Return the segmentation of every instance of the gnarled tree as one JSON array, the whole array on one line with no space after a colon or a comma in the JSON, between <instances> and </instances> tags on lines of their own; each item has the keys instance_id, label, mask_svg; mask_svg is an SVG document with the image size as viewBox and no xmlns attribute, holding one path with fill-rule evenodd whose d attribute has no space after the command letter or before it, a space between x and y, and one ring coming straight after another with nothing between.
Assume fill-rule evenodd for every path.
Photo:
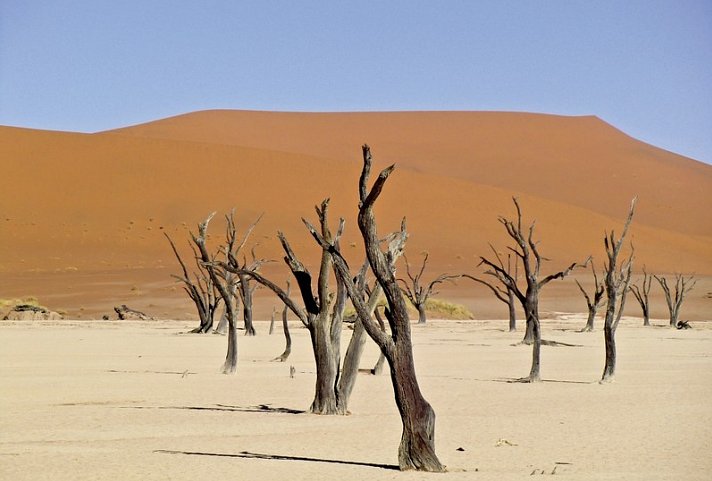
<instances>
[{"instance_id":1,"label":"gnarled tree","mask_svg":"<svg viewBox=\"0 0 712 481\"><path fill-rule=\"evenodd\" d=\"M425 324L427 319L426 312L426 304L430 296L434 294L433 289L437 284L455 279L460 276L454 275L441 274L430 282L425 284L421 284L421 279L428 261L429 253L425 253L420 271L414 275L411 271L410 265L405 255L403 256L406 264L406 273L410 282L403 279L397 279L401 284L401 290L411 303L417 310L419 314L419 324Z\"/></svg>"},{"instance_id":2,"label":"gnarled tree","mask_svg":"<svg viewBox=\"0 0 712 481\"><path fill-rule=\"evenodd\" d=\"M498 282L495 283L467 274L460 275L483 285L490 289L495 297L508 306L509 324L509 332L516 332L516 296L514 290L500 281L498 276L490 273ZM512 263L512 255L508 253L506 268L500 256L495 256L500 262L500 267L508 273L513 278L515 285L518 280L518 262L516 257ZM494 247L490 245L491 249L496 253Z\"/></svg>"},{"instance_id":3,"label":"gnarled tree","mask_svg":"<svg viewBox=\"0 0 712 481\"><path fill-rule=\"evenodd\" d=\"M307 223L311 233L324 249L329 251L333 257L337 275L346 288L359 318L369 336L379 345L389 364L396 401L403 425L402 435L398 453L399 465L402 470L445 471L435 452L434 432L435 424L435 413L420 391L415 371L409 318L405 299L396 279L395 268L390 252L381 251L373 207L394 167L390 166L380 173L370 190L368 184L372 162L369 146L363 145L364 164L359 182L359 204L358 225L363 238L370 267L384 292L388 306L385 311L391 334L384 333L372 318L370 308L354 281L348 265L336 245ZM405 238L405 222L400 234Z\"/></svg>"},{"instance_id":4,"label":"gnarled tree","mask_svg":"<svg viewBox=\"0 0 712 481\"><path fill-rule=\"evenodd\" d=\"M524 382L540 382L540 362L541 340L540 324L538 307L539 299L539 291L552 280L564 278L576 267L581 265L574 262L564 270L548 275L539 280L541 265L544 259L538 251L538 244L533 238L535 223L531 223L526 234L523 229L521 209L517 198L513 196L518 218L514 221L499 216L499 221L505 228L508 235L514 240L515 245L508 248L517 256L522 265L526 281L526 287L524 291L518 286L515 277L503 267L503 260L494 248L495 262L482 256L480 264L487 267L485 273L498 279L500 283L511 289L522 305L526 317L527 333L523 342L527 343L531 338L532 350L532 362L529 376L520 380Z\"/></svg>"},{"instance_id":5,"label":"gnarled tree","mask_svg":"<svg viewBox=\"0 0 712 481\"><path fill-rule=\"evenodd\" d=\"M608 262L604 265L605 277L604 282L607 300L607 305L604 324L605 358L605 364L601 382L609 382L613 380L615 373L617 354L616 349L615 334L625 306L626 296L631 276L634 252L632 246L628 259L618 265L618 258L634 214L636 198L631 201L629 213L624 225L620 238L616 239L613 231L605 236L604 243Z\"/></svg>"},{"instance_id":6,"label":"gnarled tree","mask_svg":"<svg viewBox=\"0 0 712 481\"><path fill-rule=\"evenodd\" d=\"M654 276L663 289L670 316L670 327L678 327L678 320L680 309L686 295L692 290L696 283L696 281L693 276L686 277L681 274L675 274L675 281L674 290L671 289L665 277L661 276Z\"/></svg>"},{"instance_id":7,"label":"gnarled tree","mask_svg":"<svg viewBox=\"0 0 712 481\"><path fill-rule=\"evenodd\" d=\"M183 288L195 305L198 313L200 323L198 327L191 331L191 333L205 333L210 332L214 323L215 314L222 299L213 283L211 278L194 248L191 246L198 271L194 271L192 276L190 276L186 265L182 259L174 243L168 234L164 232L164 234L170 244L173 252L181 267L182 272L182 276L176 275L171 276L183 283Z\"/></svg>"},{"instance_id":8,"label":"gnarled tree","mask_svg":"<svg viewBox=\"0 0 712 481\"><path fill-rule=\"evenodd\" d=\"M594 281L593 288L593 293L589 295L578 280L575 281L579 289L585 298L587 303L588 311L587 323L581 332L590 332L594 330L594 325L595 317L599 308L603 301L603 297L605 290L604 284L599 280L597 275L593 261L591 261L591 269Z\"/></svg>"},{"instance_id":9,"label":"gnarled tree","mask_svg":"<svg viewBox=\"0 0 712 481\"><path fill-rule=\"evenodd\" d=\"M329 289L329 278L332 268L331 256L326 250L322 250L320 266L317 282L316 291L312 291L312 274L297 257L283 233L279 232L278 236L285 254L284 260L297 281L304 307L299 307L282 288L253 270L246 269L238 263L234 257L230 258L228 263L219 263L225 270L241 276L247 276L273 291L298 318L308 330L311 338L317 373L315 395L309 411L318 414L340 414L336 388L340 372L340 342L342 319L346 298L346 293L337 277L337 291L335 296ZM333 242L337 241L341 234L342 225L333 236L327 221L328 199L315 209L321 221L323 236Z\"/></svg>"},{"instance_id":10,"label":"gnarled tree","mask_svg":"<svg viewBox=\"0 0 712 481\"><path fill-rule=\"evenodd\" d=\"M238 351L235 321L235 313L230 290L224 274L215 264L215 258L210 256L206 244L208 226L215 214L214 212L198 225L198 235L191 233L194 244L198 247L201 259L212 281L222 298L227 311L228 335L228 347L225 361L222 370L223 374L232 374L236 371ZM224 248L224 252L231 252L234 247L236 239L235 233L228 229L227 236L227 242Z\"/></svg>"},{"instance_id":11,"label":"gnarled tree","mask_svg":"<svg viewBox=\"0 0 712 481\"><path fill-rule=\"evenodd\" d=\"M274 361L285 362L291 354L291 350L292 342L291 335L289 330L288 317L288 307L285 303L281 314L283 331L285 338L285 348L281 355L272 360ZM291 285L288 279L287 281L287 289L285 293L288 298L291 290ZM274 321L274 311L272 320Z\"/></svg>"},{"instance_id":12,"label":"gnarled tree","mask_svg":"<svg viewBox=\"0 0 712 481\"><path fill-rule=\"evenodd\" d=\"M348 410L348 403L358 372L359 363L365 339L362 334L363 328L357 320L341 369L340 344L343 314L347 297L343 284L337 275L337 291L335 296L328 290L328 281L332 266L331 254L323 248L316 293L312 292L311 274L296 256L284 235L279 232L279 237L286 255L284 259L297 281L305 308L298 307L289 297L288 293L272 282L255 272L241 270L236 264L223 265L226 270L242 275L247 275L274 292L300 320L310 332L317 373L314 399L310 408L311 412L319 414L346 414ZM327 198L316 210L320 222L321 236L328 238L337 246L343 227L342 221L335 236L331 236L327 214L329 202ZM394 260L401 254L403 241L393 234L388 238L390 251ZM368 302L371 312L374 308L382 290L378 285L369 293ZM366 266L365 264L356 281L359 286L359 292L364 293Z\"/></svg>"},{"instance_id":13,"label":"gnarled tree","mask_svg":"<svg viewBox=\"0 0 712 481\"><path fill-rule=\"evenodd\" d=\"M642 310L643 316L643 326L650 326L650 311L649 294L651 287L653 277L647 274L645 267L643 269L643 278L640 284L631 284L629 288L638 302Z\"/></svg>"}]
</instances>

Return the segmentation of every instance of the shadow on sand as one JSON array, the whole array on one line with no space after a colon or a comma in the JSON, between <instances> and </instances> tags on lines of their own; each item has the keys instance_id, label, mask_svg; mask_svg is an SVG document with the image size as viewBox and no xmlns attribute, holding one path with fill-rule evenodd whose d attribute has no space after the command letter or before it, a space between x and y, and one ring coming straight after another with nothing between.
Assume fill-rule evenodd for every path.
<instances>
[{"instance_id":1,"label":"shadow on sand","mask_svg":"<svg viewBox=\"0 0 712 481\"><path fill-rule=\"evenodd\" d=\"M273 407L267 404L263 404L245 407L217 404L213 406L121 406L121 408L128 409L163 409L186 410L208 411L237 412L264 413L300 414L304 413L307 411L281 407Z\"/></svg>"},{"instance_id":2,"label":"shadow on sand","mask_svg":"<svg viewBox=\"0 0 712 481\"><path fill-rule=\"evenodd\" d=\"M294 456L281 455L271 454L253 453L245 451L236 454L224 453L196 452L186 451L164 450L155 450L154 453L171 454L177 454L197 456L227 457L230 458L255 459L289 461L300 461L360 466L399 471L399 467L395 465L350 461Z\"/></svg>"}]
</instances>

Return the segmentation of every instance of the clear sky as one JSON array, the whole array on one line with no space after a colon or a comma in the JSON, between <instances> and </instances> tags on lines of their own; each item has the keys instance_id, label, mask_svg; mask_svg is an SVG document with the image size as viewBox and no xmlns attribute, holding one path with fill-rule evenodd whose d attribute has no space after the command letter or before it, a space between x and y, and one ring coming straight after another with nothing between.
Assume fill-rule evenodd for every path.
<instances>
[{"instance_id":1,"label":"clear sky","mask_svg":"<svg viewBox=\"0 0 712 481\"><path fill-rule=\"evenodd\" d=\"M675 152L712 164L712 0L695 0L399 1L362 1L59 0L0 0L0 125L92 132L209 108L306 111L433 110L498 110L598 116L634 137Z\"/></svg>"}]
</instances>

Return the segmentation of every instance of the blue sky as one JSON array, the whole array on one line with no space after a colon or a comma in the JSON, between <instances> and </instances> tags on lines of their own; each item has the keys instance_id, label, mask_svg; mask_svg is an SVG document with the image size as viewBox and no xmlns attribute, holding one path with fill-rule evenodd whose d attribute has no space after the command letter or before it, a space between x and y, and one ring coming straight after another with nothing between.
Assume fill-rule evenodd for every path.
<instances>
[{"instance_id":1,"label":"blue sky","mask_svg":"<svg viewBox=\"0 0 712 481\"><path fill-rule=\"evenodd\" d=\"M634 137L675 152L712 164L712 0L538 1L310 1L74 0L0 0L0 125L91 132L147 121L195 110L214 108L307 111L436 110L499 110L599 116Z\"/></svg>"}]
</instances>

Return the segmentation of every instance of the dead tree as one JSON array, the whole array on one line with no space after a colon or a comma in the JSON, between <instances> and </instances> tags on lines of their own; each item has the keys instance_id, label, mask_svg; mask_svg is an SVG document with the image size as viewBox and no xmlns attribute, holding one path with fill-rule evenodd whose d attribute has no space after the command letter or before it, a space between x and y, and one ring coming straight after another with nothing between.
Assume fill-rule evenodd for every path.
<instances>
[{"instance_id":1,"label":"dead tree","mask_svg":"<svg viewBox=\"0 0 712 481\"><path fill-rule=\"evenodd\" d=\"M495 297L508 306L509 322L509 332L516 332L516 296L514 291L509 287L499 281L497 276L493 277L498 280L496 284L477 277L467 274L462 274L461 277L467 278L488 287ZM515 284L518 280L518 263L516 257L514 263L514 271L512 271L512 256L508 253L507 260L506 272L513 277ZM500 263L500 268L505 269L504 263ZM490 246L494 253L494 248L490 245ZM501 259L498 255L497 257L501 262Z\"/></svg>"},{"instance_id":2,"label":"dead tree","mask_svg":"<svg viewBox=\"0 0 712 481\"><path fill-rule=\"evenodd\" d=\"M198 225L198 235L196 236L191 231L191 237L196 246L198 246L202 261L212 281L222 298L227 311L228 335L228 348L225 361L222 370L223 374L232 374L236 371L238 351L235 321L236 320L234 308L229 287L224 274L216 265L215 258L210 256L206 244L208 226L215 213L214 212ZM224 249L226 253L233 250L236 239L234 229L232 233L228 228L227 237L227 243Z\"/></svg>"},{"instance_id":3,"label":"dead tree","mask_svg":"<svg viewBox=\"0 0 712 481\"><path fill-rule=\"evenodd\" d=\"M317 281L316 292L312 291L312 274L297 257L283 233L279 232L278 236L285 254L284 261L290 269L297 282L304 307L297 306L283 289L254 270L245 269L234 257L229 258L229 263L219 263L223 268L240 276L247 276L273 291L298 318L309 331L316 365L317 375L314 398L310 408L311 412L317 414L340 414L336 389L340 372L340 340L343 311L345 307L346 293L337 277L337 292L335 296L329 289L329 278L332 268L332 261L329 252L323 248ZM315 208L321 222L323 236L333 242L337 241L341 234L343 225L333 236L327 222L328 199Z\"/></svg>"},{"instance_id":4,"label":"dead tree","mask_svg":"<svg viewBox=\"0 0 712 481\"><path fill-rule=\"evenodd\" d=\"M250 336L256 336L256 331L253 323L252 304L252 299L254 291L257 287L257 285L250 282L250 278L247 276L240 276L240 281L238 285L238 290L242 302L243 310L243 316L245 335Z\"/></svg>"},{"instance_id":5,"label":"dead tree","mask_svg":"<svg viewBox=\"0 0 712 481\"><path fill-rule=\"evenodd\" d=\"M360 318L357 314L352 335L344 359L342 373L338 388L341 408L346 412L348 411L348 404L359 370L360 362L365 344L368 336ZM355 282L358 291L362 293L363 299L367 306L370 314L375 314L381 328L385 331L385 327L377 312L377 305L383 293L382 287L377 280L373 287L369 289L366 279L366 274L369 267L369 262L367 258L361 268ZM405 231L392 234L379 242L387 244L387 254L395 273L395 264L398 258L403 255L405 242L407 238ZM382 352L373 370L374 375L384 361Z\"/></svg>"},{"instance_id":6,"label":"dead tree","mask_svg":"<svg viewBox=\"0 0 712 481\"><path fill-rule=\"evenodd\" d=\"M240 303L240 299L237 294L238 282L237 276L229 272L225 272L224 277L230 297L230 301L233 303L232 308L235 313L239 312ZM222 314L217 326L213 332L215 334L225 335L228 330L227 309L226 305L224 305Z\"/></svg>"},{"instance_id":7,"label":"dead tree","mask_svg":"<svg viewBox=\"0 0 712 481\"><path fill-rule=\"evenodd\" d=\"M421 284L421 279L425 269L428 259L428 253L425 253L421 267L418 273L414 275L410 269L410 264L404 255L406 266L406 273L409 279L409 282L403 279L397 279L401 284L401 290L411 303L417 309L419 316L419 324L426 324L426 304L431 295L433 295L433 289L436 285L460 277L455 275L442 274L438 276L428 284Z\"/></svg>"},{"instance_id":8,"label":"dead tree","mask_svg":"<svg viewBox=\"0 0 712 481\"><path fill-rule=\"evenodd\" d=\"M171 276L183 283L183 288L195 305L199 316L200 324L197 328L191 331L191 333L209 333L213 326L215 313L222 298L219 295L216 288L195 250L193 249L194 256L197 266L197 272L193 272L193 277L189 275L188 270L177 249L174 243L168 234L163 232L170 244L174 254L180 265L182 270L182 276L176 275Z\"/></svg>"},{"instance_id":9,"label":"dead tree","mask_svg":"<svg viewBox=\"0 0 712 481\"><path fill-rule=\"evenodd\" d=\"M383 369L383 366L385 362L385 356L382 351L379 351L379 356L375 365L370 371L372 375L380 375ZM374 310L374 314L381 330L385 332L386 328L385 323L377 308Z\"/></svg>"},{"instance_id":10,"label":"dead tree","mask_svg":"<svg viewBox=\"0 0 712 481\"><path fill-rule=\"evenodd\" d=\"M252 283L250 277L244 274L235 274L225 270L226 279L230 279L234 282L241 301L242 301L245 335L250 336L257 335L253 325L252 312L252 296L257 285ZM227 251L226 257L232 265L238 266L240 270L251 271L257 271L266 261L263 259L258 259L255 253L256 246L252 246L251 253L252 260L248 263L246 256L242 255L242 263L238 261L239 256L248 240L256 225L260 222L262 215L260 215L248 228L240 243L233 250ZM226 216L227 228L229 235L236 238L236 226L234 220L234 209L229 216ZM238 279L232 279L236 275Z\"/></svg>"},{"instance_id":11,"label":"dead tree","mask_svg":"<svg viewBox=\"0 0 712 481\"><path fill-rule=\"evenodd\" d=\"M648 275L644 266L643 271L643 277L641 285L633 284L630 285L629 289L633 294L641 307L643 315L643 326L650 326L650 313L649 294L651 287L653 276Z\"/></svg>"},{"instance_id":12,"label":"dead tree","mask_svg":"<svg viewBox=\"0 0 712 481\"><path fill-rule=\"evenodd\" d=\"M675 280L674 291L671 290L665 277L661 276L654 276L663 289L668 307L670 316L670 327L677 327L679 312L685 297L694 287L697 281L694 278L694 276L685 277L681 274L675 274Z\"/></svg>"},{"instance_id":13,"label":"dead tree","mask_svg":"<svg viewBox=\"0 0 712 481\"><path fill-rule=\"evenodd\" d=\"M401 470L413 470L441 472L445 469L436 456L434 441L435 413L420 391L415 371L409 318L405 299L396 278L391 255L381 250L373 207L382 190L384 185L394 166L383 169L369 191L368 184L372 161L369 146L363 145L364 164L359 182L359 205L358 224L363 238L370 267L384 292L388 306L385 312L390 327L391 335L385 334L371 317L371 310L354 281L348 265L335 244L305 221L311 233L323 249L331 253L338 277L345 286L358 315L368 335L379 345L389 364L395 397L403 425L403 430L398 455ZM404 220L401 231L402 238L407 237Z\"/></svg>"},{"instance_id":14,"label":"dead tree","mask_svg":"<svg viewBox=\"0 0 712 481\"><path fill-rule=\"evenodd\" d=\"M285 362L291 354L291 348L292 344L291 335L289 331L288 318L288 306L285 304L281 314L282 320L283 331L285 338L285 348L282 354L274 359L273 361ZM287 285L286 296L289 297L291 289L290 283L287 279ZM273 313L273 321L274 319L274 311Z\"/></svg>"},{"instance_id":15,"label":"dead tree","mask_svg":"<svg viewBox=\"0 0 712 481\"><path fill-rule=\"evenodd\" d=\"M271 315L269 329L268 334L271 335L273 334L276 317L277 310L274 306Z\"/></svg>"},{"instance_id":16,"label":"dead tree","mask_svg":"<svg viewBox=\"0 0 712 481\"><path fill-rule=\"evenodd\" d=\"M613 231L605 236L604 243L607 257L607 261L604 267L605 277L604 282L607 300L607 305L604 324L605 358L605 364L601 382L610 382L614 379L616 364L616 349L615 334L622 315L625 304L627 290L630 282L634 252L632 246L629 258L618 266L618 258L634 214L634 210L637 198L633 198L630 209L620 238L616 239Z\"/></svg>"},{"instance_id":17,"label":"dead tree","mask_svg":"<svg viewBox=\"0 0 712 481\"><path fill-rule=\"evenodd\" d=\"M552 280L565 278L574 268L584 264L573 263L566 269L546 276L539 281L541 265L544 259L538 251L538 244L533 238L535 223L530 224L527 235L523 232L521 211L517 198L513 198L517 213L517 221L512 221L504 217L499 217L499 221L505 228L508 235L515 241L515 247L508 247L517 257L522 264L526 281L526 290L522 291L513 275L504 268L501 256L493 248L496 262L480 256L481 264L488 268L485 274L495 277L502 284L512 290L524 309L527 326L527 333L523 342L532 344L532 362L529 376L520 380L524 382L540 382L540 361L541 339L539 314L538 310L539 294L540 290Z\"/></svg>"},{"instance_id":18,"label":"dead tree","mask_svg":"<svg viewBox=\"0 0 712 481\"><path fill-rule=\"evenodd\" d=\"M597 275L593 261L591 261L591 269L594 281L594 289L592 295L589 295L577 279L575 282L583 295L585 297L588 309L588 316L586 325L581 332L590 332L594 330L594 325L595 317L599 308L603 301L603 297L605 290L604 284L599 280Z\"/></svg>"}]
</instances>

